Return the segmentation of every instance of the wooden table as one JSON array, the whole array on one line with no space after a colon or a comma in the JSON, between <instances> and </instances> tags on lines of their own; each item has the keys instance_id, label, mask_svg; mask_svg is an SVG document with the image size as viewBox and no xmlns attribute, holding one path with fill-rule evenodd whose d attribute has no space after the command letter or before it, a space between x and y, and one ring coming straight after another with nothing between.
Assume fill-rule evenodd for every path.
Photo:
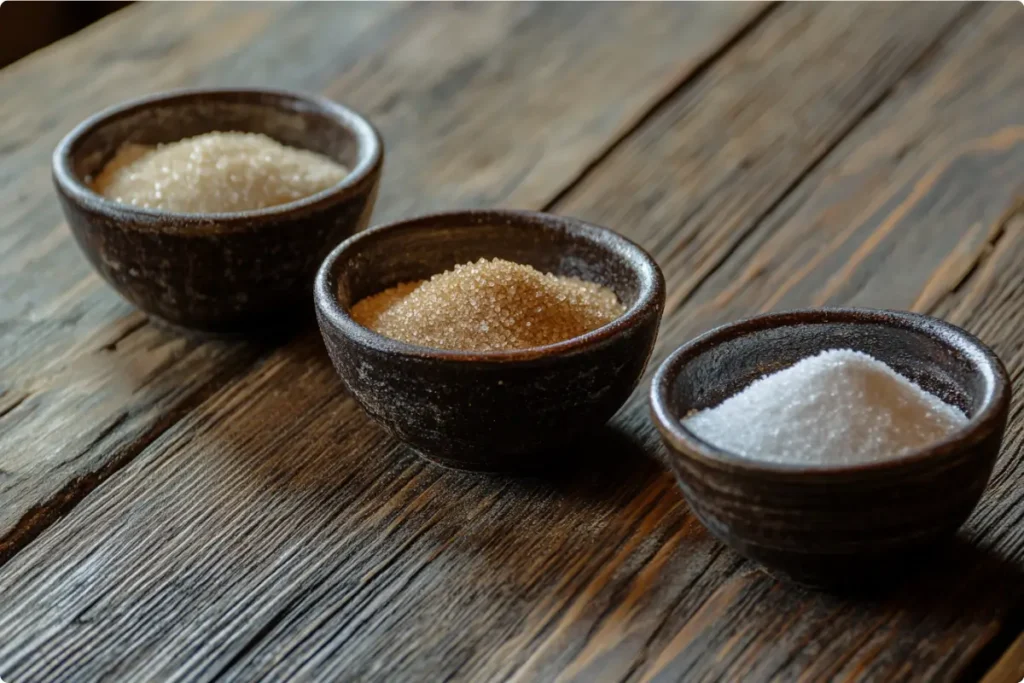
<instances>
[{"instance_id":1,"label":"wooden table","mask_svg":"<svg viewBox=\"0 0 1024 683\"><path fill-rule=\"evenodd\" d=\"M675 346L718 323L769 309L840 304L914 309L942 316L976 333L1002 356L1022 393L1024 369L1024 11L1019 4L326 4L138 4L0 71L0 621L0 675L5 681L336 680L410 681L951 680L1017 681L1022 676L1024 611L1024 415L1017 401L1001 459L982 503L957 540L924 572L880 595L847 600L780 584L713 540L689 512L671 478L647 457L660 447L647 416L646 382L612 422L618 436L590 453L589 470L533 480L464 474L427 465L381 432L345 394L313 329L278 345L188 340L156 329L98 279L77 250L62 220L49 180L49 152L74 123L101 108L144 93L186 85L269 85L322 92L364 112L380 126L388 149L375 222L445 207L498 206L551 210L610 226L645 246L664 268L670 296L649 373Z\"/></svg>"}]
</instances>

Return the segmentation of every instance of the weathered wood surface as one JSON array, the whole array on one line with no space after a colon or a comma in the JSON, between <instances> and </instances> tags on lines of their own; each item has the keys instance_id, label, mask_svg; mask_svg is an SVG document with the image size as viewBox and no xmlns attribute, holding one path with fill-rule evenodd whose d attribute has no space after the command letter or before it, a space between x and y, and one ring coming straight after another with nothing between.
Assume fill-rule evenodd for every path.
<instances>
[{"instance_id":1,"label":"weathered wood surface","mask_svg":"<svg viewBox=\"0 0 1024 683\"><path fill-rule=\"evenodd\" d=\"M80 255L60 217L49 179L49 154L59 138L86 115L129 97L177 86L265 85L322 91L367 113L382 130L388 150L377 221L446 206L486 206L498 203L539 208L552 199L649 109L765 8L750 3L628 8L612 4L403 5L378 3L301 5L197 3L134 7L67 42L5 70L0 88L0 202L8 209L0 217L0 477L0 563L218 387L266 355L267 345L189 342L151 326L103 284Z\"/></svg>"},{"instance_id":2,"label":"weathered wood surface","mask_svg":"<svg viewBox=\"0 0 1024 683\"><path fill-rule=\"evenodd\" d=\"M539 480L511 480L456 473L425 465L381 434L344 395L314 337L306 335L267 355L253 371L223 383L0 570L0 677L22 680L285 678L411 680L821 680L831 678L951 680L964 673L1020 606L1024 554L1019 453L1024 437L1020 403L991 489L957 545L935 558L935 568L885 595L846 600L780 585L713 541L688 513L673 484L647 457L656 450L642 387L608 430L574 452L578 469ZM575 184L566 177L553 208L613 226L647 246L666 269L672 299L655 360L711 324L764 309L833 302L911 307L940 313L982 335L1007 361L1019 390L1024 379L1024 223L1019 216L1024 166L1024 73L1006 66L1024 62L1024 13L1016 6L796 4L777 8L664 104ZM554 194L516 198L519 206L544 206Z\"/></svg>"}]
</instances>

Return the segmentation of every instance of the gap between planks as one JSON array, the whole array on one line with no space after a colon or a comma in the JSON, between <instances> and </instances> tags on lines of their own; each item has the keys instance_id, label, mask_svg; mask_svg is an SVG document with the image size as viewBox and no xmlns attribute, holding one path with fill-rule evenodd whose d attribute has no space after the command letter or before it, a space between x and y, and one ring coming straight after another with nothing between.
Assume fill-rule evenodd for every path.
<instances>
[{"instance_id":1,"label":"gap between planks","mask_svg":"<svg viewBox=\"0 0 1024 683\"><path fill-rule=\"evenodd\" d=\"M69 513L87 496L103 482L128 464L160 436L235 378L256 366L271 353L265 350L257 359L249 363L244 363L242 368L230 367L215 375L164 417L124 446L98 469L85 475L71 480L45 503L31 508L0 541L0 568L38 537L55 522ZM100 442L120 425L127 417L127 413L123 413L92 440L91 445ZM0 420L29 398L30 394L19 395L0 415ZM144 327L145 321L120 337L121 341Z\"/></svg>"},{"instance_id":2,"label":"gap between planks","mask_svg":"<svg viewBox=\"0 0 1024 683\"><path fill-rule=\"evenodd\" d=\"M946 299L958 293L974 277L983 270L989 259L998 252L1001 243L1024 223L1024 192L1022 192L1014 203L1002 216L989 227L985 238L978 246L972 246L973 238L984 228L983 224L976 224L964 237L947 259L942 263L931 278L914 304L911 310L928 314L935 314ZM950 317L957 318L956 309L950 312Z\"/></svg>"},{"instance_id":3,"label":"gap between planks","mask_svg":"<svg viewBox=\"0 0 1024 683\"><path fill-rule=\"evenodd\" d=\"M542 206L541 211L548 212L554 210L606 160L625 142L644 127L665 107L676 98L692 83L703 76L715 62L741 42L772 14L775 10L781 6L781 2L772 2L766 6L746 23L742 25L716 49L692 68L685 71L672 87L668 88L661 96L656 98L636 120L633 124L626 127L623 133L612 139L606 147L595 154L594 158L583 166L581 171Z\"/></svg>"},{"instance_id":4,"label":"gap between planks","mask_svg":"<svg viewBox=\"0 0 1024 683\"><path fill-rule=\"evenodd\" d=\"M776 199L760 212L734 244L723 252L718 262L688 287L667 294L663 317L668 318L681 307L714 275L718 268L743 246L747 239L758 231L759 227L779 210L793 194L832 154L844 141L872 116L906 79L924 68L938 55L940 46L966 21L979 10L976 3L967 6L945 26L936 37L890 86L886 88L827 145L817 157L813 158L803 170L793 178Z\"/></svg>"}]
</instances>

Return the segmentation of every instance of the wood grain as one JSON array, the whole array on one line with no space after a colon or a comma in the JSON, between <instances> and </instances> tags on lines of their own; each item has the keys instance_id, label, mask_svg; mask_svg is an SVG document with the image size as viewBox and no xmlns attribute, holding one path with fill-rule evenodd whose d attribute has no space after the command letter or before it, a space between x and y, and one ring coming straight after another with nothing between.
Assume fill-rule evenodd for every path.
<instances>
[{"instance_id":1,"label":"wood grain","mask_svg":"<svg viewBox=\"0 0 1024 683\"><path fill-rule=\"evenodd\" d=\"M126 678L251 680L257 678L420 680L632 680L905 677L951 679L999 627L1017 571L1012 533L1005 546L953 548L934 576L889 595L853 602L778 585L713 541L687 512L671 480L648 459L656 450L640 392L611 427L566 455L573 468L542 480L494 479L428 467L378 432L343 394L315 339L304 337L271 354L259 368L214 393L3 568L0 592L12 598L0 618L0 662L15 680ZM595 167L556 207L617 227L655 251L679 295L658 354L722 317L769 305L773 292L758 281L732 291L718 273L744 273L760 254L770 277L795 247L826 248L844 234L851 207L862 210L873 193L843 175L849 194L821 179L851 158L908 193L947 150L993 134L978 112L1020 112L1021 88L1011 70L990 68L993 60L1019 57L1020 16L1006 6L976 10L951 37L945 31L961 9L952 5L791 5L777 10ZM1002 237L978 269L967 267L959 288L935 299L946 304L973 295L992 322L1021 316L1019 253ZM916 145L894 169L886 132L906 130L906 117L921 117L924 130L966 115L978 125L952 129L945 145ZM997 150L976 155L997 201L1011 194L1020 156ZM858 292L902 273L879 238L866 253ZM734 138L759 147L765 165L716 153ZM811 268L805 301L826 292L834 265ZM955 213L947 224L967 235L1014 234L1007 228L970 232L984 217L974 210L963 226ZM896 293L917 300L932 270L923 267ZM914 204L925 208L949 193L949 183L937 183ZM780 97L781 84L806 80L809 95ZM717 223L717 216L735 205L755 215ZM956 247L955 239L933 259L939 267ZM862 227L872 235L894 209ZM831 297L840 302L852 294L842 286ZM680 228L680 215L703 217ZM808 224L805 214L831 216ZM770 67L778 53L787 67Z\"/></svg>"},{"instance_id":2,"label":"wood grain","mask_svg":"<svg viewBox=\"0 0 1024 683\"><path fill-rule=\"evenodd\" d=\"M1015 640L998 661L985 675L981 680L981 683L1020 683L1024 678L1024 633Z\"/></svg>"},{"instance_id":3,"label":"wood grain","mask_svg":"<svg viewBox=\"0 0 1024 683\"><path fill-rule=\"evenodd\" d=\"M62 224L49 182L49 154L58 139L80 119L101 108L145 92L186 85L262 85L322 91L366 113L381 128L388 150L377 220L449 205L482 206L497 203L539 208L563 190L595 158L636 123L653 103L675 89L707 57L762 12L762 5L714 3L679 6L516 4L427 6L382 3L285 5L195 4L135 6L65 42L5 70L0 90L0 132L5 160L0 165L0 203L13 208L0 217L0 397L0 557L3 561L219 386L265 357L271 345L187 341L154 328L115 295L89 268Z\"/></svg>"}]
</instances>

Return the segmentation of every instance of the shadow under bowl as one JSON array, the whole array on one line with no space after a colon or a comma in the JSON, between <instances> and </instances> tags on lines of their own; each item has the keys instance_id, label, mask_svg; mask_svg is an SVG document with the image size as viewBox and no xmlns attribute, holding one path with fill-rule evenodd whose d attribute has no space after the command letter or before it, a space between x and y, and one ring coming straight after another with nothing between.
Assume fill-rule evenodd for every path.
<instances>
[{"instance_id":1,"label":"shadow under bowl","mask_svg":"<svg viewBox=\"0 0 1024 683\"><path fill-rule=\"evenodd\" d=\"M276 326L309 313L308 298L317 267L332 247L366 226L375 200L383 157L382 142L372 125L353 111L319 96L271 90L210 89L177 91L150 96L103 111L80 124L61 141L53 153L52 175L64 214L79 246L100 275L127 300L157 320L175 326L222 334ZM320 153L346 166L351 171L341 182L319 193L285 204L251 211L199 214L170 212L118 203L94 192L88 184L124 144L156 145L215 131L262 133L283 144Z\"/></svg>"},{"instance_id":2,"label":"shadow under bowl","mask_svg":"<svg viewBox=\"0 0 1024 683\"><path fill-rule=\"evenodd\" d=\"M569 218L521 211L469 210L426 216L375 228L349 239L327 257L316 279L315 300L321 331L332 361L349 392L375 421L429 460L451 467L485 471L537 471L555 463L564 445L605 424L636 387L652 351L664 303L664 281L658 266L644 250L612 231ZM573 339L546 346L506 352L476 352L441 350L409 344L380 335L358 324L349 316L350 307L361 299L403 282L420 280L481 257L506 259L547 272L592 281L612 289L628 310L613 322Z\"/></svg>"},{"instance_id":3,"label":"shadow under bowl","mask_svg":"<svg viewBox=\"0 0 1024 683\"><path fill-rule=\"evenodd\" d=\"M900 567L912 566L936 542L953 536L977 504L991 475L1007 420L1011 385L1003 365L990 349L962 329L922 314L868 309L812 309L758 316L714 329L679 348L659 367L651 387L652 416L668 448L667 462L693 512L714 536L741 554L765 566L773 574L809 585L841 589L883 583ZM822 351L835 348L851 349L869 354L968 415L969 423L940 442L890 458L854 465L773 463L730 453L700 439L680 423L682 415L719 404L765 374L774 373Z\"/></svg>"}]
</instances>

